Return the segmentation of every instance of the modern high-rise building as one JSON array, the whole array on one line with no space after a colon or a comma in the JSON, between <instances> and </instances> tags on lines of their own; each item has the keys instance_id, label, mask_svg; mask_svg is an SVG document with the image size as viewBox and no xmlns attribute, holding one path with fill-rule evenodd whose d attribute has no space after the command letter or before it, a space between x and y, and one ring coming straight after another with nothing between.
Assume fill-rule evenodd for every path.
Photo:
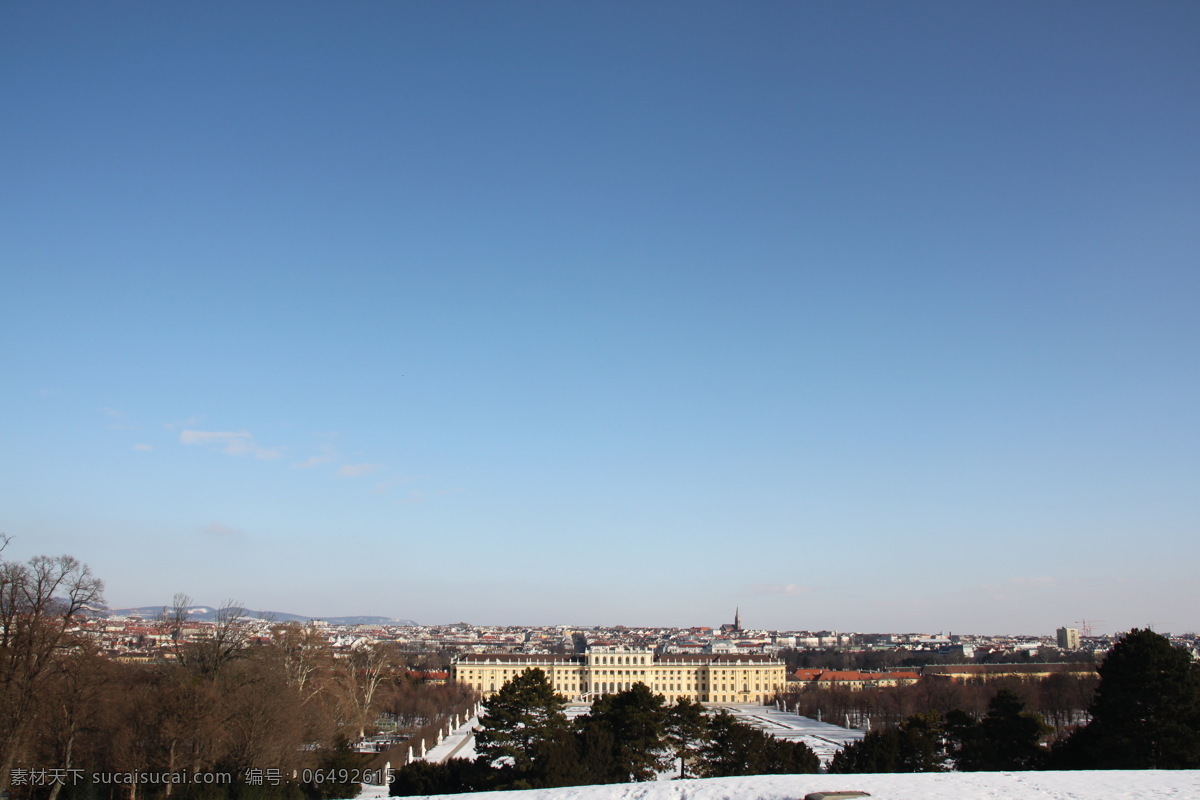
<instances>
[{"instance_id":1,"label":"modern high-rise building","mask_svg":"<svg viewBox=\"0 0 1200 800\"><path fill-rule=\"evenodd\" d=\"M1064 650L1075 651L1080 649L1081 644L1079 629L1062 627L1057 630L1057 643L1059 648Z\"/></svg>"}]
</instances>

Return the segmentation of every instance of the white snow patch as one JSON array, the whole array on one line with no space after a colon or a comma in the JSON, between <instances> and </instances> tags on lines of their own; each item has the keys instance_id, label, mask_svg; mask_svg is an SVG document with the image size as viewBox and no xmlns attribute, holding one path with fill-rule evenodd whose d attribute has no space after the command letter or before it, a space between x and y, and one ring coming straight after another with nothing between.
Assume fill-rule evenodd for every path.
<instances>
[{"instance_id":1,"label":"white snow patch","mask_svg":"<svg viewBox=\"0 0 1200 800\"><path fill-rule=\"evenodd\" d=\"M386 785L377 785L364 783L360 785L360 793L357 795L356 800L381 800L388 797L388 791L389 787Z\"/></svg>"},{"instance_id":2,"label":"white snow patch","mask_svg":"<svg viewBox=\"0 0 1200 800\"><path fill-rule=\"evenodd\" d=\"M800 800L811 792L859 790L868 792L874 800L1031 800L1200 800L1200 770L1113 771L1041 771L998 773L950 773L760 776L572 787L555 789L476 793L468 796L473 800ZM468 795L437 795L446 800L462 800Z\"/></svg>"},{"instance_id":3,"label":"white snow patch","mask_svg":"<svg viewBox=\"0 0 1200 800\"><path fill-rule=\"evenodd\" d=\"M860 740L865 736L866 731L847 728L768 707L758 706L725 706L721 708L730 713L740 721L762 730L779 739L802 742L815 752L823 766L827 766L835 754L848 743Z\"/></svg>"},{"instance_id":4,"label":"white snow patch","mask_svg":"<svg viewBox=\"0 0 1200 800\"><path fill-rule=\"evenodd\" d=\"M710 707L712 711L724 710L735 716L738 720L765 731L776 738L806 743L817 755L826 767L832 758L846 743L863 739L865 731L846 728L762 705L727 705ZM441 743L430 749L423 760L440 763L451 757L473 759L477 756L474 747L474 732L480 721L476 716L457 729ZM569 706L566 710L567 719L572 720L591 711L589 706ZM677 762L671 771L662 775L668 779L678 774Z\"/></svg>"},{"instance_id":5,"label":"white snow patch","mask_svg":"<svg viewBox=\"0 0 1200 800\"><path fill-rule=\"evenodd\" d=\"M464 758L473 760L476 756L474 745L474 734L479 722L479 717L472 717L456 729L440 743L431 748L424 757L425 761L440 763L450 758Z\"/></svg>"}]
</instances>

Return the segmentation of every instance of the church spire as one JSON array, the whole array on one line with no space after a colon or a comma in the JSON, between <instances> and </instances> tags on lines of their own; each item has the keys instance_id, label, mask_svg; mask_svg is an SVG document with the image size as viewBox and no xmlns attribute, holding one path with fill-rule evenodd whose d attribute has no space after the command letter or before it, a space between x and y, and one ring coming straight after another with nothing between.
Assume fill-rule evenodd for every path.
<instances>
[{"instance_id":1,"label":"church spire","mask_svg":"<svg viewBox=\"0 0 1200 800\"><path fill-rule=\"evenodd\" d=\"M740 606L736 606L735 609L734 630L740 632L742 629L740 617Z\"/></svg>"}]
</instances>

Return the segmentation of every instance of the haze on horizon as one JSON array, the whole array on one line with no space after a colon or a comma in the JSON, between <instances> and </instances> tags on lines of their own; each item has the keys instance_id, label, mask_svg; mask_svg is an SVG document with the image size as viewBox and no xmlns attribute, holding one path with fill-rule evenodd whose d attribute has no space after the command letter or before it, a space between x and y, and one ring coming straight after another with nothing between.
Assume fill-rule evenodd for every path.
<instances>
[{"instance_id":1,"label":"haze on horizon","mask_svg":"<svg viewBox=\"0 0 1200 800\"><path fill-rule=\"evenodd\" d=\"M1193 3L779 3L430 4L220 3L8 4L0 9L0 254L5 284L0 296L0 530L14 538L4 558L68 553L93 567L114 607L166 603L176 593L288 612L501 624L720 625L739 604L748 627L1043 634L1086 617L1100 633L1148 625L1175 632L1200 629L1200 313L1200 7Z\"/></svg>"}]
</instances>

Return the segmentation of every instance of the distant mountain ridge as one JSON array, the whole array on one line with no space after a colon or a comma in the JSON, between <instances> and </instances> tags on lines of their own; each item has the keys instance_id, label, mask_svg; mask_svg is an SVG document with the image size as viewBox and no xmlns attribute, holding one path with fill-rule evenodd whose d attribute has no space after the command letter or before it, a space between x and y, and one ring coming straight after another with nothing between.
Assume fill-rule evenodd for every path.
<instances>
[{"instance_id":1,"label":"distant mountain ridge","mask_svg":"<svg viewBox=\"0 0 1200 800\"><path fill-rule=\"evenodd\" d=\"M398 619L381 616L352 616L330 617L298 615L284 612L266 611L259 611L244 609L241 615L248 618L285 622L307 622L311 620L319 620L335 625L375 625L418 626L417 622L407 619ZM135 615L148 619L158 618L163 613L164 605L124 608L107 608L101 614L105 616L131 616ZM197 605L188 607L188 620L215 622L219 609L215 607Z\"/></svg>"}]
</instances>

